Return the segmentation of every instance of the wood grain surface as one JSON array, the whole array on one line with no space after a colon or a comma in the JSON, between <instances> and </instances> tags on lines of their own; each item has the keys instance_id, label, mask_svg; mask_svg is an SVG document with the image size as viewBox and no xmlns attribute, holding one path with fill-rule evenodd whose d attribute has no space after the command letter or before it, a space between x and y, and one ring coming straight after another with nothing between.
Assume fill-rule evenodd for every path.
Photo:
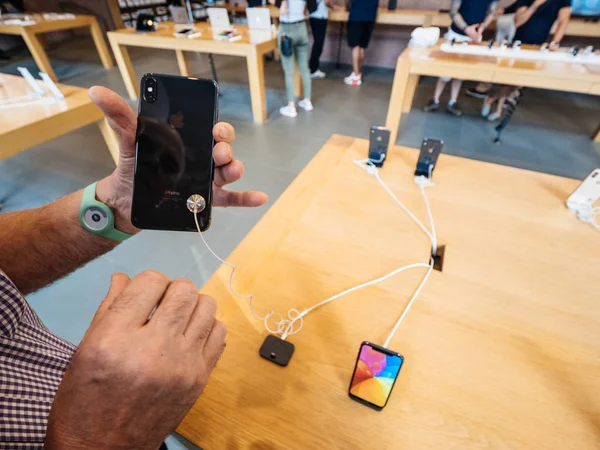
<instances>
[{"instance_id":1,"label":"wood grain surface","mask_svg":"<svg viewBox=\"0 0 600 450\"><path fill-rule=\"evenodd\" d=\"M302 331L289 339L297 348L289 366L283 369L259 357L258 350L267 333L252 316L246 303L233 297L228 290L229 270L223 265L201 290L219 300L219 317L228 327L227 349L202 396L177 431L204 449L362 449L539 449L552 450L600 448L600 276L600 234L568 213L564 203L578 181L443 155L434 173L435 187L428 189L440 241L447 245L444 272L434 272L389 347L406 358L390 400L381 413L348 399L347 391L359 346L363 339L382 344L426 270L417 269L338 300L307 315ZM234 283L238 293L254 293L258 315L272 309L283 314L290 308L304 309L338 292L414 262L427 262L430 245L425 235L389 197L373 177L356 167L351 160L367 157L368 141L334 135L227 260L239 267ZM391 150L380 176L420 219L426 220L425 206L413 179L417 150L398 147Z\"/></svg>"},{"instance_id":2,"label":"wood grain surface","mask_svg":"<svg viewBox=\"0 0 600 450\"><path fill-rule=\"evenodd\" d=\"M93 123L97 123L114 160L118 159L118 144L113 132L105 123L104 115L89 98L87 89L60 84L58 86L63 94L65 99L48 104L33 104L25 106L0 110L0 159L8 157L62 135ZM24 78L0 73L0 99L4 100L25 95L31 90ZM46 89L43 83L39 82L40 86Z\"/></svg>"}]
</instances>

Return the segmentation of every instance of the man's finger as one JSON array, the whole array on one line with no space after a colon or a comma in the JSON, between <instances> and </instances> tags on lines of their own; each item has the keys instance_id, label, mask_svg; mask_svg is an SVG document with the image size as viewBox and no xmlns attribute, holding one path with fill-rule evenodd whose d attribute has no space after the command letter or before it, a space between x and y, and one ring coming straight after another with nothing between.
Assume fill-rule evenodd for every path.
<instances>
[{"instance_id":1,"label":"man's finger","mask_svg":"<svg viewBox=\"0 0 600 450\"><path fill-rule=\"evenodd\" d=\"M230 191L222 189L219 189L214 191L213 204L214 206L223 207L255 207L264 205L268 201L268 197L265 193L258 191L252 191L242 192Z\"/></svg>"},{"instance_id":2,"label":"man's finger","mask_svg":"<svg viewBox=\"0 0 600 450\"><path fill-rule=\"evenodd\" d=\"M178 279L171 282L160 304L150 320L150 324L172 335L180 335L184 333L199 302L198 290L192 281L185 279Z\"/></svg>"},{"instance_id":3,"label":"man's finger","mask_svg":"<svg viewBox=\"0 0 600 450\"><path fill-rule=\"evenodd\" d=\"M209 336L204 346L203 355L209 373L214 369L224 350L226 345L226 338L227 330L225 325L221 322L217 320L214 324Z\"/></svg>"},{"instance_id":4,"label":"man's finger","mask_svg":"<svg viewBox=\"0 0 600 450\"><path fill-rule=\"evenodd\" d=\"M104 315L105 320L109 320L118 325L124 327L140 327L146 324L150 315L162 298L170 283L169 278L165 275L158 272L151 271L147 271L135 276L121 293L109 306Z\"/></svg>"},{"instance_id":5,"label":"man's finger","mask_svg":"<svg viewBox=\"0 0 600 450\"><path fill-rule=\"evenodd\" d=\"M234 153L231 145L225 142L220 142L215 145L213 152L213 157L216 167L224 166L232 162L234 158Z\"/></svg>"},{"instance_id":6,"label":"man's finger","mask_svg":"<svg viewBox=\"0 0 600 450\"><path fill-rule=\"evenodd\" d=\"M193 345L197 347L201 350L204 346L212 330L216 320L217 305L215 299L203 294L199 294L197 304L193 312L185 330L185 335Z\"/></svg>"},{"instance_id":7,"label":"man's finger","mask_svg":"<svg viewBox=\"0 0 600 450\"><path fill-rule=\"evenodd\" d=\"M113 302L123 291L130 283L130 278L126 274L120 273L116 273L112 275L111 284L107 295L100 305L92 320L90 327L101 320L104 314L108 309Z\"/></svg>"},{"instance_id":8,"label":"man's finger","mask_svg":"<svg viewBox=\"0 0 600 450\"><path fill-rule=\"evenodd\" d=\"M244 172L244 165L239 161L234 161L229 164L221 167L217 167L214 172L214 182L216 186L221 187L239 180L242 176Z\"/></svg>"},{"instance_id":9,"label":"man's finger","mask_svg":"<svg viewBox=\"0 0 600 450\"><path fill-rule=\"evenodd\" d=\"M135 147L135 140L137 123L137 119L134 112L124 99L114 92L109 89L98 86L93 86L88 92L90 99L100 108L107 118L109 125L115 133L118 139L121 153L120 157L129 158L134 157Z\"/></svg>"},{"instance_id":10,"label":"man's finger","mask_svg":"<svg viewBox=\"0 0 600 450\"><path fill-rule=\"evenodd\" d=\"M224 122L219 122L214 126L213 131L213 137L216 142L225 142L231 144L235 139L235 131L232 125Z\"/></svg>"}]
</instances>

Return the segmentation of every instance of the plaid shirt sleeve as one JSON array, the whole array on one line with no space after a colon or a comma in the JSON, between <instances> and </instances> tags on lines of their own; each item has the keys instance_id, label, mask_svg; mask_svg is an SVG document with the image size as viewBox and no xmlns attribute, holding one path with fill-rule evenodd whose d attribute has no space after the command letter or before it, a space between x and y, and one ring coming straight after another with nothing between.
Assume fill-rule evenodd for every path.
<instances>
[{"instance_id":1,"label":"plaid shirt sleeve","mask_svg":"<svg viewBox=\"0 0 600 450\"><path fill-rule=\"evenodd\" d=\"M48 416L55 394L76 347L54 335L46 328L21 294L4 272L0 271L0 449L43 449Z\"/></svg>"}]
</instances>

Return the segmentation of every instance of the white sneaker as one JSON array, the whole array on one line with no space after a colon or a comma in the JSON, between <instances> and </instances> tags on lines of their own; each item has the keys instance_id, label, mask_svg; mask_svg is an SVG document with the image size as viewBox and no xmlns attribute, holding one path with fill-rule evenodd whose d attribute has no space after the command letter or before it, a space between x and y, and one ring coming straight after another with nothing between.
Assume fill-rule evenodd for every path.
<instances>
[{"instance_id":1,"label":"white sneaker","mask_svg":"<svg viewBox=\"0 0 600 450\"><path fill-rule=\"evenodd\" d=\"M315 72L311 73L311 78L316 79L322 79L326 77L326 73L325 73L320 70L316 70Z\"/></svg>"},{"instance_id":2,"label":"white sneaker","mask_svg":"<svg viewBox=\"0 0 600 450\"><path fill-rule=\"evenodd\" d=\"M290 105L285 106L280 108L280 113L285 116L293 118L297 117L298 113L295 107Z\"/></svg>"},{"instance_id":3,"label":"white sneaker","mask_svg":"<svg viewBox=\"0 0 600 450\"><path fill-rule=\"evenodd\" d=\"M487 120L491 122L498 120L501 118L501 115L496 112L492 112L494 113L490 113L487 117Z\"/></svg>"},{"instance_id":4,"label":"white sneaker","mask_svg":"<svg viewBox=\"0 0 600 450\"><path fill-rule=\"evenodd\" d=\"M303 99L298 102L298 106L306 111L311 111L315 108L314 107L310 99Z\"/></svg>"},{"instance_id":5,"label":"white sneaker","mask_svg":"<svg viewBox=\"0 0 600 450\"><path fill-rule=\"evenodd\" d=\"M356 86L360 86L362 83L362 74L358 74L358 75L353 72L350 76L344 78L344 83L348 85Z\"/></svg>"}]
</instances>

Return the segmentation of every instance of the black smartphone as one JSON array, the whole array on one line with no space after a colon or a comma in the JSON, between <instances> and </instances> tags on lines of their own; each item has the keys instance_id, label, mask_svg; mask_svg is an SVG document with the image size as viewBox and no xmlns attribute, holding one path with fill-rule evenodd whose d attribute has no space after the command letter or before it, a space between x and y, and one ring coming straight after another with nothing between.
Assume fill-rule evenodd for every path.
<instances>
[{"instance_id":1,"label":"black smartphone","mask_svg":"<svg viewBox=\"0 0 600 450\"><path fill-rule=\"evenodd\" d=\"M431 139L425 138L422 143L415 173L415 176L423 176L430 178L437 163L439 156L443 150L444 142L440 140Z\"/></svg>"},{"instance_id":2,"label":"black smartphone","mask_svg":"<svg viewBox=\"0 0 600 450\"><path fill-rule=\"evenodd\" d=\"M378 167L382 167L386 157L391 133L389 129L378 126L372 126L370 132L370 137L369 158L374 165Z\"/></svg>"},{"instance_id":3,"label":"black smartphone","mask_svg":"<svg viewBox=\"0 0 600 450\"><path fill-rule=\"evenodd\" d=\"M147 74L142 77L137 127L134 182L131 218L133 225L141 229L180 231L196 231L194 215L187 207L187 201L194 193L202 196L206 207L197 215L202 232L210 227L214 165L213 156L213 128L218 118L218 84L212 80L157 74Z\"/></svg>"},{"instance_id":4,"label":"black smartphone","mask_svg":"<svg viewBox=\"0 0 600 450\"><path fill-rule=\"evenodd\" d=\"M382 410L386 405L396 381L405 358L398 353L372 343L366 341L361 344L349 389L349 396L353 399L359 402L377 410Z\"/></svg>"}]
</instances>

